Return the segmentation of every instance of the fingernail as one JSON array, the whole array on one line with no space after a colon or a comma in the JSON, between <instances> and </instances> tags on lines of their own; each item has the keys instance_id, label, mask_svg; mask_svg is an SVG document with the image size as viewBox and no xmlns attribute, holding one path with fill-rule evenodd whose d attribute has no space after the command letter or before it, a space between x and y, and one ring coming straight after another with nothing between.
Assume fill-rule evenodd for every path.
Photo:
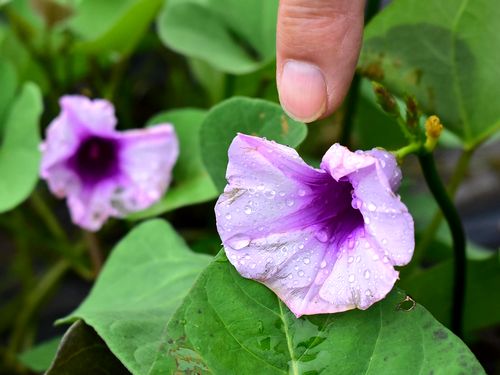
<instances>
[{"instance_id":1,"label":"fingernail","mask_svg":"<svg viewBox=\"0 0 500 375\"><path fill-rule=\"evenodd\" d=\"M279 82L279 94L281 105L290 117L303 122L310 122L316 120L325 112L327 103L327 96L326 83L323 75L319 68L314 65L298 61L290 60L285 63Z\"/></svg>"}]
</instances>

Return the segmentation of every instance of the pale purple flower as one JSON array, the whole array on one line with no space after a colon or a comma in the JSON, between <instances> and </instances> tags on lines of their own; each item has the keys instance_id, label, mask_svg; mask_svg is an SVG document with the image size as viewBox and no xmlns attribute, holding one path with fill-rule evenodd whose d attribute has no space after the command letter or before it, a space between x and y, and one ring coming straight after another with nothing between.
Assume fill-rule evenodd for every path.
<instances>
[{"instance_id":1,"label":"pale purple flower","mask_svg":"<svg viewBox=\"0 0 500 375\"><path fill-rule=\"evenodd\" d=\"M112 104L106 100L98 99L92 100L83 96L65 96L60 99L61 113L48 125L45 141L42 145L41 177L47 180L50 190L58 197L66 197L72 220L75 224L92 231L98 230L109 217L122 217L132 212L146 208L159 199L165 192L171 180L171 172L178 155L178 143L173 127L168 124L162 124L151 128L118 132L115 128L117 122Z\"/></svg>"},{"instance_id":2,"label":"pale purple flower","mask_svg":"<svg viewBox=\"0 0 500 375\"><path fill-rule=\"evenodd\" d=\"M398 278L398 273L393 267L408 264L414 249L414 232L413 221L406 207L394 192L399 186L401 173L392 154L379 149L352 152L338 144L333 145L323 157L320 170L310 167L298 155L294 149L256 137L238 134L229 148L229 162L226 176L228 183L215 208L218 228L228 259L243 277L257 280L273 290L295 315L339 312L355 308L365 309L386 296Z\"/></svg>"}]
</instances>

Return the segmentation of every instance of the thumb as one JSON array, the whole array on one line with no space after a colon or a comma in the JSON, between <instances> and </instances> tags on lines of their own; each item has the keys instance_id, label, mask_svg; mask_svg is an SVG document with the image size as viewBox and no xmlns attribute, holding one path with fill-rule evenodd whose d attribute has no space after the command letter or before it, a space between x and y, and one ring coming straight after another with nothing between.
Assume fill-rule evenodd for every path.
<instances>
[{"instance_id":1,"label":"thumb","mask_svg":"<svg viewBox=\"0 0 500 375\"><path fill-rule=\"evenodd\" d=\"M280 101L284 109L291 117L306 122L310 122L330 114L340 105L346 94L353 76L357 61L361 44L364 16L365 0L280 0L277 30L277 82Z\"/></svg>"}]
</instances>

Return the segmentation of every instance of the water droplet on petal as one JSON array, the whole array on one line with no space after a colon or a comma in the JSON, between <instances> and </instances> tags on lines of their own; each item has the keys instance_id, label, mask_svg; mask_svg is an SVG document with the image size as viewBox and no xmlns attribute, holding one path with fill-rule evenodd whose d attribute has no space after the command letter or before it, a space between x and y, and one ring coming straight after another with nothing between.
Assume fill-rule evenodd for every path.
<instances>
[{"instance_id":1,"label":"water droplet on petal","mask_svg":"<svg viewBox=\"0 0 500 375\"><path fill-rule=\"evenodd\" d=\"M306 192L305 190L301 189L298 191L298 195L302 197L305 196Z\"/></svg>"},{"instance_id":2,"label":"water droplet on petal","mask_svg":"<svg viewBox=\"0 0 500 375\"><path fill-rule=\"evenodd\" d=\"M320 265L320 268L325 268L327 264L328 263L324 260L323 260Z\"/></svg>"},{"instance_id":3,"label":"water droplet on petal","mask_svg":"<svg viewBox=\"0 0 500 375\"><path fill-rule=\"evenodd\" d=\"M370 277L370 272L369 270L365 270L364 275L365 279L369 279Z\"/></svg>"},{"instance_id":4,"label":"water droplet on petal","mask_svg":"<svg viewBox=\"0 0 500 375\"><path fill-rule=\"evenodd\" d=\"M227 213L225 216L225 217L227 220L231 220L232 216L230 213Z\"/></svg>"},{"instance_id":5,"label":"water droplet on petal","mask_svg":"<svg viewBox=\"0 0 500 375\"><path fill-rule=\"evenodd\" d=\"M348 242L348 248L352 249L353 248L354 248L355 243L353 239L349 239Z\"/></svg>"},{"instance_id":6,"label":"water droplet on petal","mask_svg":"<svg viewBox=\"0 0 500 375\"><path fill-rule=\"evenodd\" d=\"M355 276L352 274L351 274L348 279L349 282L353 283L355 280Z\"/></svg>"},{"instance_id":7,"label":"water droplet on petal","mask_svg":"<svg viewBox=\"0 0 500 375\"><path fill-rule=\"evenodd\" d=\"M349 256L347 262L349 263L353 263L354 261L354 257L353 256Z\"/></svg>"},{"instance_id":8,"label":"water droplet on petal","mask_svg":"<svg viewBox=\"0 0 500 375\"><path fill-rule=\"evenodd\" d=\"M385 263L388 263L389 262L389 258L386 256L384 256L382 260L384 264Z\"/></svg>"},{"instance_id":9,"label":"water droplet on petal","mask_svg":"<svg viewBox=\"0 0 500 375\"><path fill-rule=\"evenodd\" d=\"M376 206L375 204L371 203L370 202L367 206L369 211L375 211L377 207Z\"/></svg>"},{"instance_id":10,"label":"water droplet on petal","mask_svg":"<svg viewBox=\"0 0 500 375\"><path fill-rule=\"evenodd\" d=\"M251 242L250 238L244 235L236 235L228 240L227 243L229 246L236 250L240 250L248 246Z\"/></svg>"},{"instance_id":11,"label":"water droplet on petal","mask_svg":"<svg viewBox=\"0 0 500 375\"><path fill-rule=\"evenodd\" d=\"M304 264L309 264L310 263L310 259L308 258L304 258L303 260Z\"/></svg>"},{"instance_id":12,"label":"water droplet on petal","mask_svg":"<svg viewBox=\"0 0 500 375\"><path fill-rule=\"evenodd\" d=\"M252 263L249 265L251 269L255 269L256 265L255 263Z\"/></svg>"},{"instance_id":13,"label":"water droplet on petal","mask_svg":"<svg viewBox=\"0 0 500 375\"><path fill-rule=\"evenodd\" d=\"M304 270L303 272L302 270L298 272L298 275L301 277L305 276L304 275Z\"/></svg>"},{"instance_id":14,"label":"water droplet on petal","mask_svg":"<svg viewBox=\"0 0 500 375\"><path fill-rule=\"evenodd\" d=\"M269 199L273 199L275 197L276 193L274 190L269 190L264 193L264 195Z\"/></svg>"},{"instance_id":15,"label":"water droplet on petal","mask_svg":"<svg viewBox=\"0 0 500 375\"><path fill-rule=\"evenodd\" d=\"M286 201L286 203L288 207L292 207L293 206L295 202L293 200L289 199Z\"/></svg>"},{"instance_id":16,"label":"water droplet on petal","mask_svg":"<svg viewBox=\"0 0 500 375\"><path fill-rule=\"evenodd\" d=\"M245 214L249 215L250 214L252 213L252 210L250 206L246 206L244 209Z\"/></svg>"},{"instance_id":17,"label":"water droplet on petal","mask_svg":"<svg viewBox=\"0 0 500 375\"><path fill-rule=\"evenodd\" d=\"M318 240L323 243L328 241L328 233L326 231L322 230L319 230L315 235Z\"/></svg>"},{"instance_id":18,"label":"water droplet on petal","mask_svg":"<svg viewBox=\"0 0 500 375\"><path fill-rule=\"evenodd\" d=\"M385 238L381 240L382 244L385 244L383 245L387 244L387 238L386 240Z\"/></svg>"},{"instance_id":19,"label":"water droplet on petal","mask_svg":"<svg viewBox=\"0 0 500 375\"><path fill-rule=\"evenodd\" d=\"M361 200L355 197L352 199L351 206L355 209L359 209L361 206L361 202L362 204Z\"/></svg>"},{"instance_id":20,"label":"water droplet on petal","mask_svg":"<svg viewBox=\"0 0 500 375\"><path fill-rule=\"evenodd\" d=\"M260 226L259 228L258 226L258 231L263 231L265 229L264 226Z\"/></svg>"},{"instance_id":21,"label":"water droplet on petal","mask_svg":"<svg viewBox=\"0 0 500 375\"><path fill-rule=\"evenodd\" d=\"M370 218L368 217L364 217L364 223L366 224L370 224Z\"/></svg>"},{"instance_id":22,"label":"water droplet on petal","mask_svg":"<svg viewBox=\"0 0 500 375\"><path fill-rule=\"evenodd\" d=\"M368 289L365 291L365 295L368 297L371 297L372 296L372 292Z\"/></svg>"},{"instance_id":23,"label":"water droplet on petal","mask_svg":"<svg viewBox=\"0 0 500 375\"><path fill-rule=\"evenodd\" d=\"M279 194L280 197L283 197L287 194L283 191L280 191Z\"/></svg>"},{"instance_id":24,"label":"water droplet on petal","mask_svg":"<svg viewBox=\"0 0 500 375\"><path fill-rule=\"evenodd\" d=\"M376 261L379 260L379 256L376 254L374 254L372 258L375 262Z\"/></svg>"}]
</instances>

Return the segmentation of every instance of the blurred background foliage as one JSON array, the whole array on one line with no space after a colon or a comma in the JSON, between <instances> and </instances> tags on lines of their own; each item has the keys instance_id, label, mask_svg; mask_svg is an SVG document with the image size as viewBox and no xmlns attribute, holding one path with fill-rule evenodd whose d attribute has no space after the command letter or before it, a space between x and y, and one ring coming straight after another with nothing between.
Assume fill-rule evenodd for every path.
<instances>
[{"instance_id":1,"label":"blurred background foliage","mask_svg":"<svg viewBox=\"0 0 500 375\"><path fill-rule=\"evenodd\" d=\"M45 371L51 363L64 326L52 327L52 322L71 313L84 299L112 248L140 219L164 216L195 252L215 255L221 247L212 215L214 200L224 186L225 150L236 131L248 131L297 147L305 159L315 165L330 145L339 140L353 148L383 147L394 150L407 144L394 118L379 108L370 80L380 82L398 96L401 109L409 95L415 98L423 116L438 114L446 128L436 152L439 167L460 210L468 236L468 266L464 338L489 373L500 373L500 270L497 250L500 245L500 199L497 191L500 181L499 133L500 125L500 36L497 25L500 9L493 0L424 2L417 0L400 0L379 11L377 1L369 1L369 8L378 12L366 27L364 43L356 76L345 104L334 115L307 127L284 117L278 104L274 67L277 0L0 0L0 358L0 372L8 374ZM43 183L38 183L39 143L45 128L59 111L58 98L67 92L107 98L115 104L121 130L169 121L175 125L182 148L171 189L159 203L122 221L112 220L95 236L72 227L64 203L51 197ZM402 165L405 177L400 193L415 218L418 244L413 262L402 270L400 286L444 324L450 324L452 265L451 235L422 179L416 161L409 157ZM103 341L87 325L74 324L61 357L80 347L92 347L90 356L67 363L54 362L53 374L99 363L110 367L97 369L115 374L128 372L110 353ZM104 322L84 309L95 301L89 298L75 316L88 317L85 322L97 331ZM158 263L149 273L162 274L162 263ZM124 306L108 306L113 314ZM263 121L257 113L267 113ZM151 305L151 309L170 307Z\"/></svg>"}]
</instances>

